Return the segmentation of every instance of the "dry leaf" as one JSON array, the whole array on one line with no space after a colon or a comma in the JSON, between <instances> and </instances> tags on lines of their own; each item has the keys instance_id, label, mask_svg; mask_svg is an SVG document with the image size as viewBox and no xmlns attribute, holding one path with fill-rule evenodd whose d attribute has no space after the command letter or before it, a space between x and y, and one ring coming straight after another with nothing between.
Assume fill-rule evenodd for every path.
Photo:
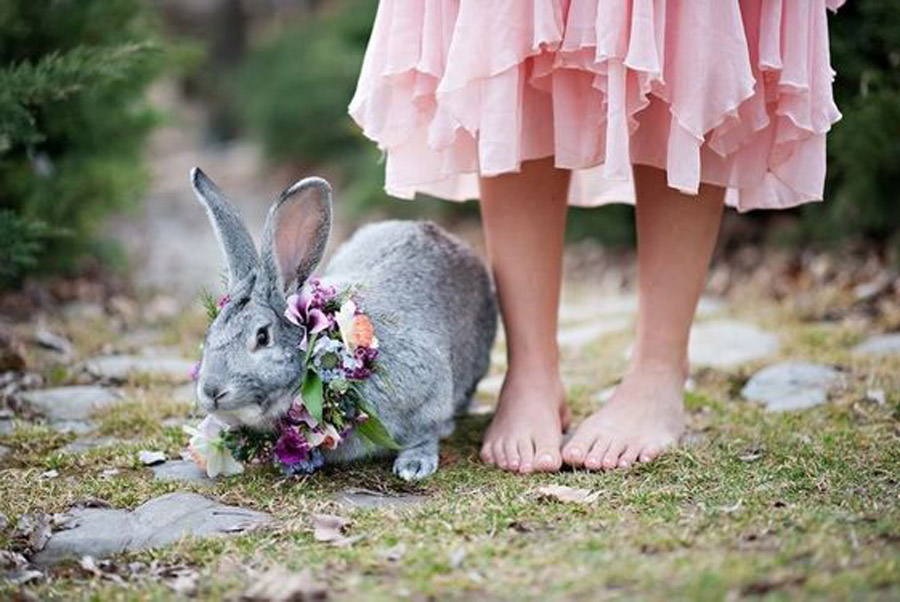
<instances>
[{"instance_id":1,"label":"dry leaf","mask_svg":"<svg viewBox=\"0 0 900 602\"><path fill-rule=\"evenodd\" d=\"M362 539L362 536L347 537L346 533L351 523L349 520L339 516L324 514L313 514L313 527L315 540L321 542L330 544L341 547L351 545Z\"/></svg>"},{"instance_id":2,"label":"dry leaf","mask_svg":"<svg viewBox=\"0 0 900 602\"><path fill-rule=\"evenodd\" d=\"M465 558L466 554L466 550L460 547L455 549L450 555L449 560L451 568L458 569L462 564Z\"/></svg>"},{"instance_id":3,"label":"dry leaf","mask_svg":"<svg viewBox=\"0 0 900 602\"><path fill-rule=\"evenodd\" d=\"M140 450L138 454L139 461L146 466L150 466L162 463L166 461L166 455L164 452L160 451Z\"/></svg>"},{"instance_id":4,"label":"dry leaf","mask_svg":"<svg viewBox=\"0 0 900 602\"><path fill-rule=\"evenodd\" d=\"M51 523L51 516L44 513L22 514L12 534L13 538L23 543L26 548L33 554L43 549L50 537L52 532Z\"/></svg>"},{"instance_id":5,"label":"dry leaf","mask_svg":"<svg viewBox=\"0 0 900 602\"><path fill-rule=\"evenodd\" d=\"M886 405L886 393L884 389L868 389L866 395L866 400L877 404L882 406Z\"/></svg>"},{"instance_id":6,"label":"dry leaf","mask_svg":"<svg viewBox=\"0 0 900 602\"><path fill-rule=\"evenodd\" d=\"M381 555L383 558L390 562L396 562L400 560L404 555L406 551L406 546L402 543L398 543L398 544L390 548L382 550Z\"/></svg>"},{"instance_id":7,"label":"dry leaf","mask_svg":"<svg viewBox=\"0 0 900 602\"><path fill-rule=\"evenodd\" d=\"M551 499L562 503L591 504L598 499L600 492L591 490L559 485L551 485L538 488L539 495L546 499Z\"/></svg>"},{"instance_id":8,"label":"dry leaf","mask_svg":"<svg viewBox=\"0 0 900 602\"><path fill-rule=\"evenodd\" d=\"M298 573L289 571L282 567L276 567L269 570L261 576L242 594L240 599L247 602L301 602L328 599L328 592L324 585L316 581L308 569Z\"/></svg>"},{"instance_id":9,"label":"dry leaf","mask_svg":"<svg viewBox=\"0 0 900 602\"><path fill-rule=\"evenodd\" d=\"M193 596L197 591L198 587L199 573L195 570L188 567L181 566L167 571L163 576L167 578L166 584L172 591L179 595L186 596Z\"/></svg>"}]
</instances>

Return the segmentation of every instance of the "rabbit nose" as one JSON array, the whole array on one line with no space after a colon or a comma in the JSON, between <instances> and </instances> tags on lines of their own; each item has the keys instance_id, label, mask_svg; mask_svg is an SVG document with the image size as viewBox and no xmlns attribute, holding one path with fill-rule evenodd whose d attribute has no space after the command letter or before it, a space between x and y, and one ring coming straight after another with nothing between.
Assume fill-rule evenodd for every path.
<instances>
[{"instance_id":1,"label":"rabbit nose","mask_svg":"<svg viewBox=\"0 0 900 602\"><path fill-rule=\"evenodd\" d=\"M214 408L218 408L219 401L227 392L226 390L214 383L207 383L203 385L203 391L206 397L212 401Z\"/></svg>"}]
</instances>

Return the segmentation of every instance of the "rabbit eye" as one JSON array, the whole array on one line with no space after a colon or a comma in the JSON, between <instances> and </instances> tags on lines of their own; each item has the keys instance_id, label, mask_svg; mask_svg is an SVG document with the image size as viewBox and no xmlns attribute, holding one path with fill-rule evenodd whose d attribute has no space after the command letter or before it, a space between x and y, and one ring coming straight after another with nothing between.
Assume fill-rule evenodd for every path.
<instances>
[{"instance_id":1,"label":"rabbit eye","mask_svg":"<svg viewBox=\"0 0 900 602\"><path fill-rule=\"evenodd\" d=\"M267 347L270 343L270 336L269 331L267 327L262 327L257 331L256 336L256 348Z\"/></svg>"}]
</instances>

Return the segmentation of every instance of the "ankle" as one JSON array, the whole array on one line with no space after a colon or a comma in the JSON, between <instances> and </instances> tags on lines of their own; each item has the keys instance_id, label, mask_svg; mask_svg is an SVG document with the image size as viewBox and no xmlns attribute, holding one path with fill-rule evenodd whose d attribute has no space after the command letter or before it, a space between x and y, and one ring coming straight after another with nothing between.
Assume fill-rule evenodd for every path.
<instances>
[{"instance_id":1,"label":"ankle","mask_svg":"<svg viewBox=\"0 0 900 602\"><path fill-rule=\"evenodd\" d=\"M668 358L660 357L634 357L631 362L628 373L633 374L640 374L644 376L653 375L661 377L669 377L677 379L681 382L686 381L689 375L689 366L686 357L672 357Z\"/></svg>"},{"instance_id":2,"label":"ankle","mask_svg":"<svg viewBox=\"0 0 900 602\"><path fill-rule=\"evenodd\" d=\"M558 385L562 383L558 361L548 361L547 359L531 360L518 359L510 358L507 370L507 380L518 382L530 382L537 385L546 384Z\"/></svg>"}]
</instances>

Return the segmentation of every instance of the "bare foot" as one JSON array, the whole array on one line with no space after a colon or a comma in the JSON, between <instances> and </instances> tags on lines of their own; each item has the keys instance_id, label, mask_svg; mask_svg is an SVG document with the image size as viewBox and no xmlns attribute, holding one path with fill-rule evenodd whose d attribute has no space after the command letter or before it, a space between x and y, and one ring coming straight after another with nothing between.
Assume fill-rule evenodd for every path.
<instances>
[{"instance_id":1,"label":"bare foot","mask_svg":"<svg viewBox=\"0 0 900 602\"><path fill-rule=\"evenodd\" d=\"M683 397L686 369L663 366L634 366L616 389L610 401L581 424L572 438L564 447L562 453L565 462L575 467L584 467L591 470L625 468L637 462L648 462L654 459L664 450L677 442L685 428Z\"/></svg>"},{"instance_id":2,"label":"bare foot","mask_svg":"<svg viewBox=\"0 0 900 602\"><path fill-rule=\"evenodd\" d=\"M495 465L504 470L526 474L536 471L551 472L559 470L562 462L560 451L563 430L568 427L570 416L565 400L565 392L558 375L542 379L533 377L515 377L509 372L502 387L497 410L484 438L480 456L485 463Z\"/></svg>"}]
</instances>

